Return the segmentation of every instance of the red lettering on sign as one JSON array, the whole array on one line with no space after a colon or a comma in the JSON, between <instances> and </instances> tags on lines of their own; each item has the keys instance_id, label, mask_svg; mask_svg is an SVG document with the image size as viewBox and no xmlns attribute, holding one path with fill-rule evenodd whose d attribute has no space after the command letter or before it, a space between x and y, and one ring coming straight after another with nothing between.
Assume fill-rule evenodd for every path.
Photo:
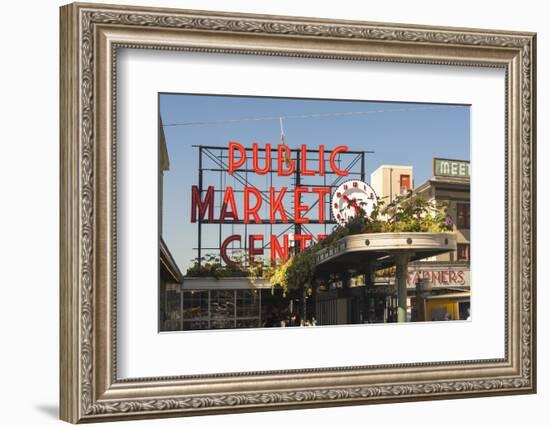
<instances>
[{"instance_id":1,"label":"red lettering on sign","mask_svg":"<svg viewBox=\"0 0 550 427\"><path fill-rule=\"evenodd\" d=\"M465 285L465 272L461 270L410 270L408 274L407 281L408 285L413 286L421 279L428 280L432 282L434 286L441 286L453 284L461 285Z\"/></svg>"},{"instance_id":2,"label":"red lettering on sign","mask_svg":"<svg viewBox=\"0 0 550 427\"><path fill-rule=\"evenodd\" d=\"M253 234L249 235L249 262L252 263L254 262L254 256L257 255L263 255L264 253L264 249L255 247L255 242L258 241L262 241L263 243L263 235L262 235Z\"/></svg>"},{"instance_id":3,"label":"red lettering on sign","mask_svg":"<svg viewBox=\"0 0 550 427\"><path fill-rule=\"evenodd\" d=\"M452 271L449 271L449 282L452 283L456 283L456 272Z\"/></svg>"},{"instance_id":4,"label":"red lettering on sign","mask_svg":"<svg viewBox=\"0 0 550 427\"><path fill-rule=\"evenodd\" d=\"M300 243L300 250L305 250L307 246L307 242L311 241L313 237L309 234L298 234L294 235L294 240Z\"/></svg>"},{"instance_id":5,"label":"red lettering on sign","mask_svg":"<svg viewBox=\"0 0 550 427\"><path fill-rule=\"evenodd\" d=\"M228 170L229 174L233 175L234 171L238 168L244 165L246 158L246 151L244 147L240 143L231 141L228 146L229 156L229 165ZM240 157L238 161L235 160L235 149L240 153Z\"/></svg>"},{"instance_id":6,"label":"red lettering on sign","mask_svg":"<svg viewBox=\"0 0 550 427\"><path fill-rule=\"evenodd\" d=\"M307 169L307 147L304 143L301 146L301 156L300 160L301 168L300 173L304 176L314 176L316 171Z\"/></svg>"},{"instance_id":7,"label":"red lettering on sign","mask_svg":"<svg viewBox=\"0 0 550 427\"><path fill-rule=\"evenodd\" d=\"M220 215L220 222L224 222L227 217L237 222L238 218L238 214L234 194L233 188L230 186L226 187ZM228 212L228 207L231 209Z\"/></svg>"},{"instance_id":8,"label":"red lettering on sign","mask_svg":"<svg viewBox=\"0 0 550 427\"><path fill-rule=\"evenodd\" d=\"M318 170L319 176L324 176L325 172L325 161L324 154L325 150L323 145L320 145L318 149L319 153L319 161Z\"/></svg>"},{"instance_id":9,"label":"red lettering on sign","mask_svg":"<svg viewBox=\"0 0 550 427\"><path fill-rule=\"evenodd\" d=\"M232 266L236 266L237 264L228 257L227 252L227 248L230 243L234 241L236 241L240 242L241 240L241 236L239 235L231 235L225 239L220 248L220 254L222 259L227 265Z\"/></svg>"},{"instance_id":10,"label":"red lettering on sign","mask_svg":"<svg viewBox=\"0 0 550 427\"><path fill-rule=\"evenodd\" d=\"M288 223L288 219L286 213L284 209L283 202L284 194L285 196L288 187L282 187L278 196L275 196L276 191L272 186L270 189L270 222L275 224L275 214L278 210L281 218L284 223Z\"/></svg>"},{"instance_id":11,"label":"red lettering on sign","mask_svg":"<svg viewBox=\"0 0 550 427\"><path fill-rule=\"evenodd\" d=\"M307 187L296 187L294 193L294 222L300 224L310 223L308 217L301 217L301 213L307 210L309 206L301 204L301 194L309 192Z\"/></svg>"},{"instance_id":12,"label":"red lettering on sign","mask_svg":"<svg viewBox=\"0 0 550 427\"><path fill-rule=\"evenodd\" d=\"M258 145L257 143L253 143L253 168L255 172L260 175L263 175L269 172L271 167L271 148L270 144L266 144L265 149L265 164L264 168L260 168L258 164L259 164Z\"/></svg>"},{"instance_id":13,"label":"red lettering on sign","mask_svg":"<svg viewBox=\"0 0 550 427\"><path fill-rule=\"evenodd\" d=\"M282 249L277 237L277 236L272 234L270 239L271 255L271 264L275 264L278 258L284 262L288 259L289 255L289 236L285 234L283 237L283 245Z\"/></svg>"},{"instance_id":14,"label":"red lettering on sign","mask_svg":"<svg viewBox=\"0 0 550 427\"><path fill-rule=\"evenodd\" d=\"M247 224L253 223L257 224L282 222L287 223L306 224L310 222L308 212L318 205L317 222L321 224L326 222L326 209L327 197L330 197L330 187L314 187L296 186L293 191L293 212L287 214L284 202L289 187L259 189L249 184L243 186L243 201L231 185L217 191L223 192L223 200L220 206L215 205L216 190L213 185L199 191L198 186L192 186L191 209L191 222L226 224L243 222ZM301 176L324 176L326 172L325 160L328 160L331 171L340 176L348 176L350 172L340 168L340 154L348 153L348 147L343 144L330 151L329 159L325 159L325 149L323 145L318 146L318 159L310 149L309 158L307 145L301 144L299 151L281 143L277 147L277 153L273 152L271 144L266 144L264 149L257 143L253 143L251 149L246 148L237 141L229 141L227 154L228 164L227 170L231 176L236 172L246 170L262 175L272 172L284 177L296 173L298 166ZM288 259L290 250L288 235L283 236L284 240L282 246L276 235L271 235L271 261L275 262L279 258L284 260ZM251 234L247 240L249 262L254 262L255 256L264 255L264 248L257 246L259 241L264 242L265 238L262 234ZM235 242L241 242L241 235L231 235L224 240L220 248L222 260L229 265L237 264L228 255L229 245ZM294 238L297 249L304 250L315 237L310 234L296 234ZM260 218L260 211L265 200L269 205L269 220ZM307 193L317 194L317 202L302 203L302 195ZM316 236L318 243L327 237L324 233ZM463 282L463 276L453 273L450 279L455 280L460 277ZM274 155L277 155L277 171L274 170ZM238 213L242 202L243 208L243 216ZM407 279L410 283L412 278L410 274ZM252 151L252 160L248 151ZM213 209L220 209L219 214ZM266 197L269 190L269 199ZM260 155L264 152L265 156Z\"/></svg>"},{"instance_id":15,"label":"red lettering on sign","mask_svg":"<svg viewBox=\"0 0 550 427\"><path fill-rule=\"evenodd\" d=\"M310 190L314 193L317 193L319 197L318 202L318 218L320 223L324 223L325 219L325 195L330 194L330 188L326 187L315 187Z\"/></svg>"},{"instance_id":16,"label":"red lettering on sign","mask_svg":"<svg viewBox=\"0 0 550 427\"><path fill-rule=\"evenodd\" d=\"M259 190L255 187L246 186L244 189L244 221L247 225L250 221L250 216L251 214L257 224L261 224L262 222L258 212L261 207L262 203L261 194ZM256 203L251 208L250 203L250 195L253 194L256 198Z\"/></svg>"},{"instance_id":17,"label":"red lettering on sign","mask_svg":"<svg viewBox=\"0 0 550 427\"><path fill-rule=\"evenodd\" d=\"M278 146L278 176L288 176L295 172L295 163L291 156L291 151L287 145L282 144ZM285 164L289 167L286 169L284 168Z\"/></svg>"},{"instance_id":18,"label":"red lettering on sign","mask_svg":"<svg viewBox=\"0 0 550 427\"><path fill-rule=\"evenodd\" d=\"M348 147L346 146L338 146L331 152L329 160L330 165L332 169L336 174L341 176L345 176L349 175L349 171L344 170L340 170L336 164L336 158L339 153L348 151Z\"/></svg>"},{"instance_id":19,"label":"red lettering on sign","mask_svg":"<svg viewBox=\"0 0 550 427\"><path fill-rule=\"evenodd\" d=\"M213 221L214 188L213 186L209 186L206 194L204 200L201 200L201 195L198 187L194 185L192 188L191 220L192 224L193 223L197 222L197 209L198 211L199 222L203 220L205 216L208 210L208 221Z\"/></svg>"}]
</instances>

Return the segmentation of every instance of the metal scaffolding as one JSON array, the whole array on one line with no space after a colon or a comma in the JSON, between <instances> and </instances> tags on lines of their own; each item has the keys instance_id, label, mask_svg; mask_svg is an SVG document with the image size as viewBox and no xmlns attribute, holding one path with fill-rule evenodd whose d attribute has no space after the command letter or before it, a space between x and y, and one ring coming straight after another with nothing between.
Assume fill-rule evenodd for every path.
<instances>
[{"instance_id":1,"label":"metal scaffolding","mask_svg":"<svg viewBox=\"0 0 550 427\"><path fill-rule=\"evenodd\" d=\"M249 173L254 173L251 156L246 156L246 160L242 167L235 169L232 175L229 174L228 154L229 146L193 145L198 151L198 189L201 199L206 186L204 181L216 182L218 188L214 188L215 198L219 203L216 207L221 208L228 177L232 178L235 184L241 186L233 190L235 194L244 193L245 186L252 186L258 189L263 202L269 203L269 188L273 187L274 177L278 177L277 168L273 166L275 159L271 157L269 170L266 174L266 182L264 186L259 186L250 182ZM301 160L302 150L298 148L289 148L295 167L293 174L286 177L289 181L285 184L292 190L299 186L320 187L330 187L330 194L346 179L358 179L365 182L365 167L366 155L374 151L354 150L338 153L335 158L339 169L350 173L345 177L325 167L323 177L316 176L318 183L307 182L309 176L303 176L301 168ZM210 221L204 220L199 216L197 222L197 244L195 248L200 266L203 256L203 250L218 251L222 245L223 227L233 227L238 224L244 226L244 246L229 249L247 250L248 234L249 225L242 220ZM268 218L261 217L261 223L269 226L270 234L273 234L273 226L283 224L288 225L276 235L281 236L292 230L295 235L305 232L314 236L308 226L320 224L324 226L324 234L328 234L327 226L337 224L332 215L330 207L331 197L325 197L324 202L325 221L321 222L311 218L307 224L294 223L293 213L294 209L293 203L290 210L284 209L288 219L288 223L280 220L272 221ZM218 247L203 245L204 229L207 225L214 229L217 225L217 235ZM319 149L306 149L306 162L319 163ZM318 205L319 199L309 206L307 210L301 215L305 215ZM265 153L257 159L266 161L265 148L258 148L259 153ZM262 249L270 249L270 241L263 243ZM333 150L324 150L325 155L330 155ZM247 147L246 152L251 152L253 148Z\"/></svg>"}]
</instances>

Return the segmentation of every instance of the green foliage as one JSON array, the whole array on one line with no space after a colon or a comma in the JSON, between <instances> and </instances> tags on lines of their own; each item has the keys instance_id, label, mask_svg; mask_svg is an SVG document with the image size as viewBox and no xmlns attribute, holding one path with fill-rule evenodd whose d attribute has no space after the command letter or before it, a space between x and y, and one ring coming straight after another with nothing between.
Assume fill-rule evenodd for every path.
<instances>
[{"instance_id":1,"label":"green foliage","mask_svg":"<svg viewBox=\"0 0 550 427\"><path fill-rule=\"evenodd\" d=\"M428 201L421 197L411 192L404 195L396 197L393 201L386 206L383 200L378 199L378 203L369 217L362 208L358 215L350 219L346 225L342 227L348 230L348 234L374 233L391 232L441 232L452 231L453 227L452 221L447 215L448 204L444 202Z\"/></svg>"},{"instance_id":2,"label":"green foliage","mask_svg":"<svg viewBox=\"0 0 550 427\"><path fill-rule=\"evenodd\" d=\"M306 290L311 289L314 276L315 253L322 249L333 245L342 238L348 235L367 233L400 232L441 232L452 231L453 225L447 214L447 203L428 201L411 192L397 198L386 206L380 198L369 217L361 207L357 216L353 217L344 226L339 226L325 239L290 258L285 262L274 266L265 272L264 277L268 278L273 286L280 286L286 291L306 286Z\"/></svg>"},{"instance_id":3,"label":"green foliage","mask_svg":"<svg viewBox=\"0 0 550 427\"><path fill-rule=\"evenodd\" d=\"M243 267L243 257L236 257L236 265L223 265L219 257L214 254L206 254L205 256L201 257L199 265L199 258L194 258L192 266L187 269L186 276L189 277L212 277L216 278L229 277L245 277L249 274L247 272Z\"/></svg>"},{"instance_id":4,"label":"green foliage","mask_svg":"<svg viewBox=\"0 0 550 427\"><path fill-rule=\"evenodd\" d=\"M247 277L253 286L257 278L264 276L264 270L271 268L263 259L253 262L249 262L243 251L243 253L232 256L233 264L229 265L222 264L220 257L214 254L207 254L201 258L200 266L198 258L194 258L192 266L188 268L185 277L213 277L217 279L227 277Z\"/></svg>"},{"instance_id":5,"label":"green foliage","mask_svg":"<svg viewBox=\"0 0 550 427\"><path fill-rule=\"evenodd\" d=\"M382 228L384 232L445 232L453 230L453 224L451 220L447 215L448 206L447 202L428 201L416 194L410 192L405 195L396 197L396 199L381 210L381 213L387 218Z\"/></svg>"},{"instance_id":6,"label":"green foliage","mask_svg":"<svg viewBox=\"0 0 550 427\"><path fill-rule=\"evenodd\" d=\"M299 253L285 262L280 272L276 265L272 269L276 273L270 277L270 283L275 286L276 285L282 286L286 293L290 289L296 289L312 283L314 276L314 255L317 251L316 244Z\"/></svg>"}]
</instances>

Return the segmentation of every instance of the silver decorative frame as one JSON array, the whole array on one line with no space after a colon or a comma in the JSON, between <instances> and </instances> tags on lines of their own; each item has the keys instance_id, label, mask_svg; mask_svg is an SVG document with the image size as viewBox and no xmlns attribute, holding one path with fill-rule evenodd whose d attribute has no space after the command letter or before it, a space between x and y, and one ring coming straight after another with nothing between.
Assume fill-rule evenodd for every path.
<instances>
[{"instance_id":1,"label":"silver decorative frame","mask_svg":"<svg viewBox=\"0 0 550 427\"><path fill-rule=\"evenodd\" d=\"M60 298L60 418L73 423L134 418L145 418L344 405L536 392L536 289L535 80L536 35L531 33L431 27L274 16L236 14L90 4L73 4L61 7L61 34L60 133L61 137ZM115 148L116 54L117 47L142 48L356 60L503 67L506 71L506 206L506 284L505 358L501 359L395 365L345 367L284 371L118 380L116 374L116 226Z\"/></svg>"}]
</instances>

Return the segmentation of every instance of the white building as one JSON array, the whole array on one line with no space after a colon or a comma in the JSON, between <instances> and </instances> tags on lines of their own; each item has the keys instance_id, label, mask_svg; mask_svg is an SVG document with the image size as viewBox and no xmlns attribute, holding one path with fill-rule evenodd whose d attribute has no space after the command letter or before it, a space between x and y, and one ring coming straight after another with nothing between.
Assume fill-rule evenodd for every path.
<instances>
[{"instance_id":1,"label":"white building","mask_svg":"<svg viewBox=\"0 0 550 427\"><path fill-rule=\"evenodd\" d=\"M371 185L378 197L382 199L387 204L391 203L395 198L397 196L405 193L414 188L413 173L413 167L404 165L380 165L371 175Z\"/></svg>"}]
</instances>

